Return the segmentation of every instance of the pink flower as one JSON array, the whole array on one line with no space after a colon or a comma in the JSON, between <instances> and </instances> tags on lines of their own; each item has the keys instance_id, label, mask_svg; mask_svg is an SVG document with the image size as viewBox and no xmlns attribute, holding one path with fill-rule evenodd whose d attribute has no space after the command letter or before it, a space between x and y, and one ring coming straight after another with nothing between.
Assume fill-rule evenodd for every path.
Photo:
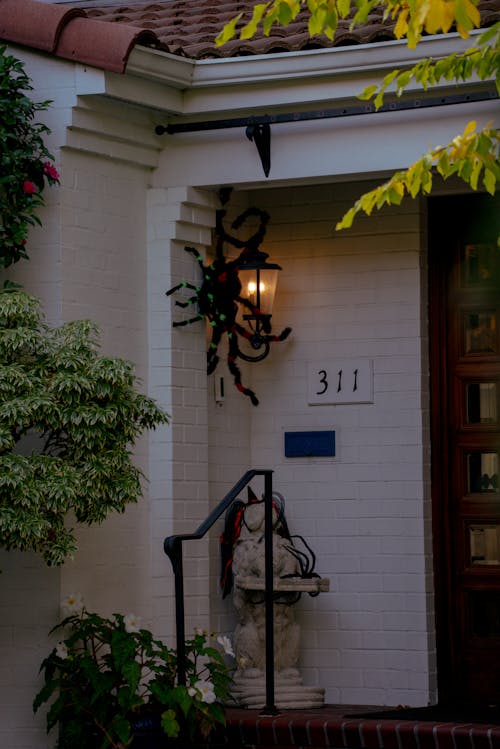
<instances>
[{"instance_id":1,"label":"pink flower","mask_svg":"<svg viewBox=\"0 0 500 749\"><path fill-rule=\"evenodd\" d=\"M49 162L45 162L43 165L44 174L54 181L59 181L60 176L54 165Z\"/></svg>"},{"instance_id":2,"label":"pink flower","mask_svg":"<svg viewBox=\"0 0 500 749\"><path fill-rule=\"evenodd\" d=\"M37 192L37 188L35 184L31 181L24 181L23 185L23 189L26 194L33 194Z\"/></svg>"}]
</instances>

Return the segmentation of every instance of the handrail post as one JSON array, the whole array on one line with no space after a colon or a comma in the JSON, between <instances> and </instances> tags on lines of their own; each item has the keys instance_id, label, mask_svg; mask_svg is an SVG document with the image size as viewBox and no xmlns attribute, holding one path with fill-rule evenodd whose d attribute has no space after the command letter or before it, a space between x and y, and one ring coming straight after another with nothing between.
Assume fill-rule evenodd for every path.
<instances>
[{"instance_id":1,"label":"handrail post","mask_svg":"<svg viewBox=\"0 0 500 749\"><path fill-rule=\"evenodd\" d=\"M260 714L273 715L279 714L275 704L274 641L274 591L273 568L273 506L272 469L251 469L240 479L194 533L169 536L164 541L164 551L171 561L175 578L175 601L178 674L178 684L186 685L186 653L182 541L201 539L210 529L223 512L227 510L240 492L255 476L264 476L264 492L265 526L264 530L265 570L265 619L266 704Z\"/></svg>"},{"instance_id":2,"label":"handrail post","mask_svg":"<svg viewBox=\"0 0 500 749\"><path fill-rule=\"evenodd\" d=\"M264 532L265 554L265 644L266 678L266 704L260 714L265 715L276 715L278 711L275 705L274 652L274 611L273 548L273 514L272 491L272 471L265 472L264 482L265 527Z\"/></svg>"},{"instance_id":3,"label":"handrail post","mask_svg":"<svg viewBox=\"0 0 500 749\"><path fill-rule=\"evenodd\" d=\"M175 584L175 604L176 626L177 671L178 681L179 685L186 685L186 656L185 633L184 598L183 569L182 544L182 540L174 535L165 539L164 546L165 553L169 556L173 568Z\"/></svg>"}]
</instances>

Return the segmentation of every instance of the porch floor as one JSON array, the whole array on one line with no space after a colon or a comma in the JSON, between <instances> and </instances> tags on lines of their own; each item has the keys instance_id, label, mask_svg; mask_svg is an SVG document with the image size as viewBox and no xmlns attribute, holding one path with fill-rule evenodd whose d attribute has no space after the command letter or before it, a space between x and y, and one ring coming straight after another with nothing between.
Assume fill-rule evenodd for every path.
<instances>
[{"instance_id":1,"label":"porch floor","mask_svg":"<svg viewBox=\"0 0 500 749\"><path fill-rule=\"evenodd\" d=\"M500 749L500 724L419 721L394 719L350 718L350 714L387 711L390 707L350 705L326 705L322 708L309 710L305 709L284 710L275 716L262 716L259 710L239 708L227 708L226 745L233 749L319 749L325 747L337 749Z\"/></svg>"}]
</instances>

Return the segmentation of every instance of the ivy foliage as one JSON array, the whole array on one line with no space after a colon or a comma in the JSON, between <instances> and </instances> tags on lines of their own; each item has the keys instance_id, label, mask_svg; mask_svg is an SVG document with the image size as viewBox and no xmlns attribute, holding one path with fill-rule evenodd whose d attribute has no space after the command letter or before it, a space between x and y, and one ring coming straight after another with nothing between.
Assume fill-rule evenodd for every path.
<instances>
[{"instance_id":1,"label":"ivy foliage","mask_svg":"<svg viewBox=\"0 0 500 749\"><path fill-rule=\"evenodd\" d=\"M333 40L340 19L351 19L351 28L367 22L370 12L376 7L384 7L384 20L394 20L394 33L397 39L406 38L409 48L415 48L424 34L448 33L455 30L462 38L468 38L472 30L478 28L481 20L477 5L479 0L382 0L272 0L254 6L251 19L246 24L242 13L225 26L216 39L217 45L222 45L238 34L243 39L252 37L260 27L267 36L274 24L288 25L304 9L309 15L309 32L311 36L322 34ZM337 224L337 230L350 227L356 215L362 212L368 214L386 204L400 204L404 196L408 194L413 197L431 192L434 174L438 173L443 179L458 175L472 190L483 189L493 195L500 180L499 146L500 131L489 125L478 131L476 122L471 120L449 144L436 146L406 169L396 172L387 182L361 197ZM368 86L360 95L360 99L373 100L376 110L382 106L387 91L394 91L399 97L411 83L419 85L425 90L442 82L463 82L474 78L494 81L500 96L500 23L496 23L477 37L476 43L462 52L453 54L441 59L424 58L411 68L394 70L387 74L379 85Z\"/></svg>"},{"instance_id":2,"label":"ivy foliage","mask_svg":"<svg viewBox=\"0 0 500 749\"><path fill-rule=\"evenodd\" d=\"M6 47L0 47L0 269L7 267L23 258L27 258L26 244L30 226L41 223L36 211L45 204L43 193L45 186L59 183L59 176L52 162L53 157L44 144L44 137L50 130L42 123L36 121L38 112L48 109L49 101L34 103L26 93L32 90L32 85L21 61L6 53Z\"/></svg>"},{"instance_id":3,"label":"ivy foliage","mask_svg":"<svg viewBox=\"0 0 500 749\"><path fill-rule=\"evenodd\" d=\"M77 549L73 530L65 526L65 519L70 511L78 523L101 523L111 511L123 512L128 502L135 502L141 493L141 472L133 464L129 448L143 431L168 422L168 417L153 400L137 392L137 383L132 364L122 359L102 356L98 350L99 331L94 323L87 321L70 322L53 329L44 324L38 300L22 291L1 291L0 296L0 546L39 552L48 564L59 565Z\"/></svg>"}]
</instances>

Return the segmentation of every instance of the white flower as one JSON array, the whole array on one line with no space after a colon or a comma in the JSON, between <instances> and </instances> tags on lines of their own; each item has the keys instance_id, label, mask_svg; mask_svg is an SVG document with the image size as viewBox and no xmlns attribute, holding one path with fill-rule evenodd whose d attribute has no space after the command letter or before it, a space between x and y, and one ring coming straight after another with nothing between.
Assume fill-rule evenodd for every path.
<instances>
[{"instance_id":1,"label":"white flower","mask_svg":"<svg viewBox=\"0 0 500 749\"><path fill-rule=\"evenodd\" d=\"M55 651L56 656L62 660L66 660L68 657L68 650L66 645L63 641L59 641L56 646Z\"/></svg>"},{"instance_id":2,"label":"white flower","mask_svg":"<svg viewBox=\"0 0 500 749\"><path fill-rule=\"evenodd\" d=\"M129 633L139 632L140 628L141 618L137 617L132 613L128 613L124 618L125 629Z\"/></svg>"},{"instance_id":3,"label":"white flower","mask_svg":"<svg viewBox=\"0 0 500 749\"><path fill-rule=\"evenodd\" d=\"M192 686L188 691L191 697L194 697L197 692L200 696L202 702L206 702L209 705L217 699L215 695L214 684L206 679L201 679L194 684L194 690Z\"/></svg>"},{"instance_id":4,"label":"white flower","mask_svg":"<svg viewBox=\"0 0 500 749\"><path fill-rule=\"evenodd\" d=\"M233 657L236 657L232 645L231 640L226 636L219 635L217 638L217 642L221 645L226 655Z\"/></svg>"},{"instance_id":5,"label":"white flower","mask_svg":"<svg viewBox=\"0 0 500 749\"><path fill-rule=\"evenodd\" d=\"M206 636L207 634L207 630L199 626L196 626L194 629L194 634L198 636Z\"/></svg>"},{"instance_id":6,"label":"white flower","mask_svg":"<svg viewBox=\"0 0 500 749\"><path fill-rule=\"evenodd\" d=\"M201 697L201 701L210 704L216 701L216 695L214 690L214 686L212 682L208 680L197 680L194 685L188 688L188 694L192 697L199 696Z\"/></svg>"},{"instance_id":7,"label":"white flower","mask_svg":"<svg viewBox=\"0 0 500 749\"><path fill-rule=\"evenodd\" d=\"M81 593L69 593L61 602L61 608L62 612L65 617L72 615L79 614L84 607L83 597L82 597Z\"/></svg>"}]
</instances>

